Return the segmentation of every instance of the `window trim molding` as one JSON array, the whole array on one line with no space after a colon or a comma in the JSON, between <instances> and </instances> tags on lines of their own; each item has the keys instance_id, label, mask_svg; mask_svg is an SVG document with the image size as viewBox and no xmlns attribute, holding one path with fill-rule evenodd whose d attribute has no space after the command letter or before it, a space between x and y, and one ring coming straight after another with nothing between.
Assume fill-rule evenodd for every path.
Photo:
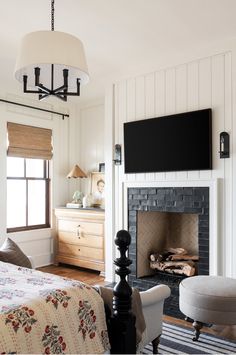
<instances>
[{"instance_id":1,"label":"window trim molding","mask_svg":"<svg viewBox=\"0 0 236 355\"><path fill-rule=\"evenodd\" d=\"M50 228L50 224L46 225L48 224L43 224L38 225L26 226L22 227L24 226L21 227L7 228L7 233L10 233L23 231L34 230Z\"/></svg>"}]
</instances>

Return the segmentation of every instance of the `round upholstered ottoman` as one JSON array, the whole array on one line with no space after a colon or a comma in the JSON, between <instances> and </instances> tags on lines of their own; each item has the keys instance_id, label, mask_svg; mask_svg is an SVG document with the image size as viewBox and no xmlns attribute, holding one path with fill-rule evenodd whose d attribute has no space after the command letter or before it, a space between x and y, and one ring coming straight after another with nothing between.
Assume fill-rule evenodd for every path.
<instances>
[{"instance_id":1,"label":"round upholstered ottoman","mask_svg":"<svg viewBox=\"0 0 236 355\"><path fill-rule=\"evenodd\" d=\"M198 340L200 334L200 330L203 324L201 323L207 323L229 325L236 324L236 279L218 276L194 276L185 279L180 283L179 290L180 291L179 306L182 313L194 320L193 326L195 329L195 335L192 340Z\"/></svg>"}]
</instances>

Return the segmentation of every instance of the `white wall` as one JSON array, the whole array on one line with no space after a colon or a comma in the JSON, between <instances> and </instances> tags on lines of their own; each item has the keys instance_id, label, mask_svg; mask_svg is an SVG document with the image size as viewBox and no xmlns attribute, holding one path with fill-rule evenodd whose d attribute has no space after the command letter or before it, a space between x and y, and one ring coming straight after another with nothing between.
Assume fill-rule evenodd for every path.
<instances>
[{"instance_id":1,"label":"white wall","mask_svg":"<svg viewBox=\"0 0 236 355\"><path fill-rule=\"evenodd\" d=\"M234 95L236 67L234 60L235 50L235 43L230 43L220 47L216 46L202 50L195 60L190 54L185 58L191 58L191 60L158 71L121 81L108 88L106 110L106 124L110 130L109 141L107 145L112 152L115 143L123 144L123 122L142 119L211 107L213 111L213 171L197 171L139 174L124 174L124 164L114 167L109 156L106 160L106 171L109 176L108 183L114 180L115 184L111 188L111 195L112 201L109 209L106 213L106 220L110 222L106 227L106 239L107 247L111 246L108 240L115 232L126 227L126 215L127 211L124 201L125 184L140 184L144 186L154 182L156 186L176 182L190 183L198 181L217 182L218 188L218 220L214 222L217 224L218 238L217 261L219 274L236 277L236 252L234 236L236 232L234 213L236 204L235 188L236 184L235 157L235 130L233 110L235 103ZM218 154L219 148L219 134L222 130L229 132L231 141L231 157L227 159L220 159ZM111 269L115 247L106 260L107 270ZM111 273L107 273L107 278L111 280Z\"/></svg>"},{"instance_id":2,"label":"white wall","mask_svg":"<svg viewBox=\"0 0 236 355\"><path fill-rule=\"evenodd\" d=\"M80 132L79 136L80 148L80 155L78 163L82 170L89 175L90 172L98 171L99 163L104 163L104 103L99 101L100 102L95 102L81 108L80 113ZM90 193L90 178L86 179L81 179L80 183L81 189L84 194Z\"/></svg>"},{"instance_id":3,"label":"white wall","mask_svg":"<svg viewBox=\"0 0 236 355\"><path fill-rule=\"evenodd\" d=\"M21 97L9 94L0 93L0 97L12 101L16 101L24 104L42 107L46 109L69 113L70 117L63 120L58 116L48 113L46 113L4 103L0 103L0 193L1 197L0 202L0 246L8 235L12 239L29 255L32 255L37 266L45 265L51 263L53 259L53 241L55 222L53 211L55 207L61 206L68 202L71 193L74 189L75 181L69 181L65 178L71 168L78 158L79 144L76 138L78 135L78 110L75 105L70 104L64 105L56 100L45 102L40 102L36 99L29 99L29 97ZM7 140L7 121L52 129L53 133L53 158L51 162L51 178L52 182L51 199L51 206L52 210L51 221L51 228L6 234L6 162Z\"/></svg>"}]
</instances>

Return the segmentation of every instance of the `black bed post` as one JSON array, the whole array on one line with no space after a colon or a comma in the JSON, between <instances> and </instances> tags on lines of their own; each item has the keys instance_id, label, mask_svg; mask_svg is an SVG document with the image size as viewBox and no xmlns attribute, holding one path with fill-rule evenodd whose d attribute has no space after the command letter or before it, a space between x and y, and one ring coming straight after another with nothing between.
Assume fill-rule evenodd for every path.
<instances>
[{"instance_id":1,"label":"black bed post","mask_svg":"<svg viewBox=\"0 0 236 355\"><path fill-rule=\"evenodd\" d=\"M111 324L109 332L111 347L111 353L116 354L132 354L136 353L136 339L135 316L131 312L132 290L126 280L126 276L130 273L129 266L132 262L129 258L126 257L126 253L130 244L131 240L130 234L126 230L121 230L116 234L115 243L118 247L120 253L120 257L115 259L114 263L117 267L115 272L119 275L120 281L114 286L113 309L113 315L110 320Z\"/></svg>"}]
</instances>

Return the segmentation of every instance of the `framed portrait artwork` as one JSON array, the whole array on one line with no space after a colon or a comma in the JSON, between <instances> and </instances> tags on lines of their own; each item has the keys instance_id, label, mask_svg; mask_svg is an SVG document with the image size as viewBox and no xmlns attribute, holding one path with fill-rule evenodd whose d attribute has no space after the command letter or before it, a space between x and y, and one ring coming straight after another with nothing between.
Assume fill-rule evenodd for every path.
<instances>
[{"instance_id":1,"label":"framed portrait artwork","mask_svg":"<svg viewBox=\"0 0 236 355\"><path fill-rule=\"evenodd\" d=\"M92 172L91 175L91 192L93 199L93 207L99 207L104 208L105 206L105 178L104 173L100 172Z\"/></svg>"}]
</instances>

